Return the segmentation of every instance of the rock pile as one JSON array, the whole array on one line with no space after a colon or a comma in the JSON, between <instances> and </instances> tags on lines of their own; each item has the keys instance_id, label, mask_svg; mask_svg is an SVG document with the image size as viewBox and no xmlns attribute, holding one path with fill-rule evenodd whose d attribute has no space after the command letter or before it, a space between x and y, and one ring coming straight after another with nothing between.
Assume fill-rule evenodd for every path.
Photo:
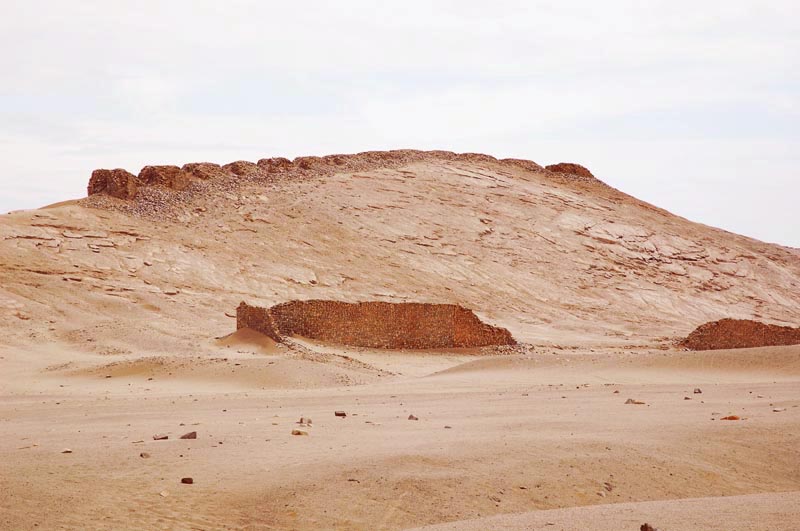
<instances>
[{"instance_id":1,"label":"rock pile","mask_svg":"<svg viewBox=\"0 0 800 531\"><path fill-rule=\"evenodd\" d=\"M398 349L416 349L478 347L497 345L512 345L516 343L508 330L483 323L472 311L457 305L445 304L368 302L353 303L322 300L292 301L267 308L254 307L242 302L237 309L237 329L250 328L280 342L286 337L299 336L345 345L375 348Z\"/></svg>"},{"instance_id":2,"label":"rock pile","mask_svg":"<svg viewBox=\"0 0 800 531\"><path fill-rule=\"evenodd\" d=\"M772 325L751 320L729 319L722 320L706 323L700 326L680 342L679 346L692 350L710 350L746 348L800 344L800 328Z\"/></svg>"},{"instance_id":3,"label":"rock pile","mask_svg":"<svg viewBox=\"0 0 800 531\"><path fill-rule=\"evenodd\" d=\"M576 176L585 179L595 180L594 175L585 167L579 164L571 163L560 163L546 166L546 170L553 172L566 174Z\"/></svg>"}]
</instances>

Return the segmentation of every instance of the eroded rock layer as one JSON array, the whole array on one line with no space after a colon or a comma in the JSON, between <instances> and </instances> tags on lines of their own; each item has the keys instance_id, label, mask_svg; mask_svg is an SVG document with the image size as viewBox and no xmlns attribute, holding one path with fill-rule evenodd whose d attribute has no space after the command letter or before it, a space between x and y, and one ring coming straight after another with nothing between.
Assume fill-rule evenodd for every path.
<instances>
[{"instance_id":1,"label":"eroded rock layer","mask_svg":"<svg viewBox=\"0 0 800 531\"><path fill-rule=\"evenodd\" d=\"M250 328L279 341L289 336L300 336L342 345L392 349L417 349L479 347L516 344L508 330L483 323L472 311L457 305L446 304L368 302L351 303L323 300L308 300L304 301L292 301L267 308L255 307L242 302L237 309L237 329Z\"/></svg>"},{"instance_id":2,"label":"eroded rock layer","mask_svg":"<svg viewBox=\"0 0 800 531\"><path fill-rule=\"evenodd\" d=\"M762 347L800 344L800 328L772 325L751 320L735 319L722 319L722 320L706 323L694 330L686 339L681 342L681 346L693 350L711 350Z\"/></svg>"}]
</instances>

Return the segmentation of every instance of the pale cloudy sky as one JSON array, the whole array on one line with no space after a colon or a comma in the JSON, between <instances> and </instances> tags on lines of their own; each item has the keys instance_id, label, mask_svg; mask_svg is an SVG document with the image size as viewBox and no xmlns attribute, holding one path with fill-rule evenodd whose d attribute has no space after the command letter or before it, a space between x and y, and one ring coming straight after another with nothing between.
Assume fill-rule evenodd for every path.
<instances>
[{"instance_id":1,"label":"pale cloudy sky","mask_svg":"<svg viewBox=\"0 0 800 531\"><path fill-rule=\"evenodd\" d=\"M182 0L162 1L0 0L0 213L82 196L92 168L121 166L137 174L142 165L206 160L222 163L242 159L398 148L444 149L528 158L543 164L565 161L581 162L612 186L689 218L768 241L800 246L800 2L792 1L443 1L230 1Z\"/></svg>"}]
</instances>

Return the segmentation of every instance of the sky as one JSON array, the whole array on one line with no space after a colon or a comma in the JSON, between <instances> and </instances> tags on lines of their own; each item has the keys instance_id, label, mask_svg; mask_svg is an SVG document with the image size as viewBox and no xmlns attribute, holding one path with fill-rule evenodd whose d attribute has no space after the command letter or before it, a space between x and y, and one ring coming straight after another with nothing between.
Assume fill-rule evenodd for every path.
<instances>
[{"instance_id":1,"label":"sky","mask_svg":"<svg viewBox=\"0 0 800 531\"><path fill-rule=\"evenodd\" d=\"M771 242L800 247L800 2L792 1L504 1L442 0L390 2L360 1L120 1L0 0L0 212L32 208L83 195L92 169L123 167L136 174L143 165L209 161L221 163L275 156L319 155L396 148L441 149L530 159L542 164L577 161L614 187L690 219Z\"/></svg>"}]
</instances>

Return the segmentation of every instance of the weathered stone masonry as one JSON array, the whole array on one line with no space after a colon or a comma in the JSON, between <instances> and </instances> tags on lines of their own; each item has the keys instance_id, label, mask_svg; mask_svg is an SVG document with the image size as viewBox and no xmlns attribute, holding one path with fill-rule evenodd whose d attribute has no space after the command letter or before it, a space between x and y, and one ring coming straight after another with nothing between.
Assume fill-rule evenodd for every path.
<instances>
[{"instance_id":1,"label":"weathered stone masonry","mask_svg":"<svg viewBox=\"0 0 800 531\"><path fill-rule=\"evenodd\" d=\"M495 345L511 345L516 343L508 330L483 323L472 311L457 305L447 304L368 302L352 303L322 300L292 301L267 308L255 307L242 302L237 309L237 329L248 328L258 331L280 342L286 337L296 335L342 345L392 349L418 349L472 347L481 347Z\"/></svg>"}]
</instances>

